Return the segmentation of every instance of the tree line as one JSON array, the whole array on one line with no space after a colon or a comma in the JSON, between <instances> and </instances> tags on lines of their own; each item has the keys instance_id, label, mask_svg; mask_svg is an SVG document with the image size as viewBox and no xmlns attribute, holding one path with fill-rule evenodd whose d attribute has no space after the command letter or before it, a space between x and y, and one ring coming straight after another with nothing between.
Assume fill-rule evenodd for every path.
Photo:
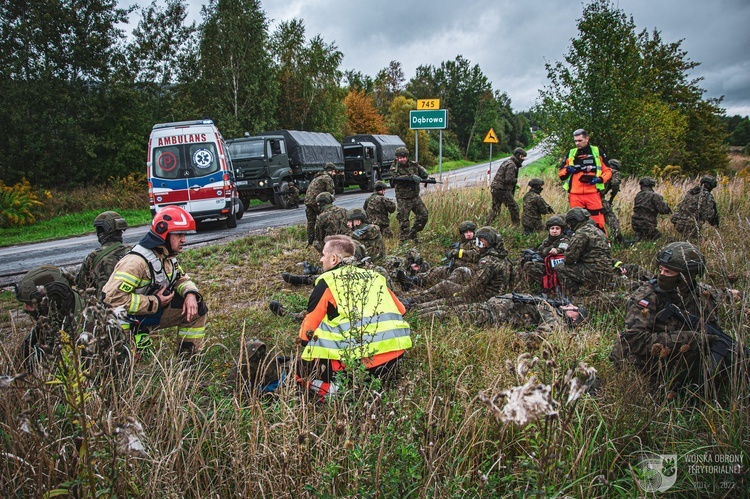
<instances>
[{"instance_id":1,"label":"tree line","mask_svg":"<svg viewBox=\"0 0 750 499\"><path fill-rule=\"evenodd\" d=\"M156 123L211 117L227 139L278 128L330 132L338 139L353 133L398 134L413 150L414 134L408 130L408 112L416 107L416 98L440 98L449 112L449 128L444 135L443 157L475 159L486 154L482 139L489 128L495 128L504 151L530 142L528 118L512 112L510 98L494 89L479 67L461 56L436 66L421 66L416 77L406 83L400 62L393 61L373 78L356 71L341 71L342 51L319 35L308 37L302 19L281 22L272 33L259 0L212 0L201 9L201 22L187 24L187 0L154 1L147 7L118 8L116 0L41 0L37 2L9 0L0 6L0 126L6 141L5 154L0 156L0 180L10 184L25 178L37 186L98 185L110 178L143 171L150 128ZM434 164L438 135L420 132L420 162ZM119 26L135 15L139 21L129 38Z\"/></svg>"}]
</instances>

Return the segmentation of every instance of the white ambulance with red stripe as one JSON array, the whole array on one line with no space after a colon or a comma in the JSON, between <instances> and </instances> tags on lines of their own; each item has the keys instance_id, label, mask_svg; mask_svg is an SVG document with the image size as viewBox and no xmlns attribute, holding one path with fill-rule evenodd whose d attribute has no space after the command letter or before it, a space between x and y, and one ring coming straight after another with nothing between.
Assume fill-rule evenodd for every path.
<instances>
[{"instance_id":1,"label":"white ambulance with red stripe","mask_svg":"<svg viewBox=\"0 0 750 499\"><path fill-rule=\"evenodd\" d=\"M147 170L150 205L152 216L166 206L180 206L190 213L196 221L214 220L225 220L228 228L234 228L243 211L235 186L232 164L222 137L212 120L197 120L154 125L150 136L147 155Z\"/></svg>"}]
</instances>

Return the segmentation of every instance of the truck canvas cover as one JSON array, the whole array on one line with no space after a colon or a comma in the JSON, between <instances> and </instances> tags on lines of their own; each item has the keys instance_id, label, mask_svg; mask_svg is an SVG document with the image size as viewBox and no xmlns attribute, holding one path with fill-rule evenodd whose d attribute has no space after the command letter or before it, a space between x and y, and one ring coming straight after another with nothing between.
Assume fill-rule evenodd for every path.
<instances>
[{"instance_id":1,"label":"truck canvas cover","mask_svg":"<svg viewBox=\"0 0 750 499\"><path fill-rule=\"evenodd\" d=\"M263 133L259 136L282 135L286 140L287 152L291 166L302 166L323 165L329 162L333 163L340 167L343 167L344 162L341 144L329 133L288 130L276 130Z\"/></svg>"}]
</instances>

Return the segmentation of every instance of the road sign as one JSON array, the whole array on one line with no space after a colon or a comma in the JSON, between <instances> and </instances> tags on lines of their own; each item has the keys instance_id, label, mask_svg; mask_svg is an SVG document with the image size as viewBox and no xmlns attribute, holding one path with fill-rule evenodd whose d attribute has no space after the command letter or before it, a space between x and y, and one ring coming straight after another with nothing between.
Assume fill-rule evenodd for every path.
<instances>
[{"instance_id":1,"label":"road sign","mask_svg":"<svg viewBox=\"0 0 750 499\"><path fill-rule=\"evenodd\" d=\"M436 110L410 110L410 129L443 129L447 128L448 121L447 118L447 110L441 109Z\"/></svg>"},{"instance_id":2,"label":"road sign","mask_svg":"<svg viewBox=\"0 0 750 499\"><path fill-rule=\"evenodd\" d=\"M499 143L499 141L495 133L493 128L491 128L484 139L483 143Z\"/></svg>"},{"instance_id":3,"label":"road sign","mask_svg":"<svg viewBox=\"0 0 750 499\"><path fill-rule=\"evenodd\" d=\"M440 109L440 99L417 99L417 110L436 110Z\"/></svg>"}]
</instances>

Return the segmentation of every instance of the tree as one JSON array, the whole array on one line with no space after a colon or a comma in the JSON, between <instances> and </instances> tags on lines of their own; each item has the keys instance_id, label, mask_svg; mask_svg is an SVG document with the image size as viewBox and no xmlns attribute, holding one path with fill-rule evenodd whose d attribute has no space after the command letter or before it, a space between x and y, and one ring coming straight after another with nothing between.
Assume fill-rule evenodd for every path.
<instances>
[{"instance_id":1,"label":"tree","mask_svg":"<svg viewBox=\"0 0 750 499\"><path fill-rule=\"evenodd\" d=\"M738 123L734 129L732 130L729 143L735 146L745 146L750 144L750 119L747 117L743 117Z\"/></svg>"},{"instance_id":2,"label":"tree","mask_svg":"<svg viewBox=\"0 0 750 499\"><path fill-rule=\"evenodd\" d=\"M374 107L372 103L372 98L357 90L351 90L344 100L347 118L343 133L346 136L358 134L385 134L387 131L383 118Z\"/></svg>"},{"instance_id":3,"label":"tree","mask_svg":"<svg viewBox=\"0 0 750 499\"><path fill-rule=\"evenodd\" d=\"M392 59L388 66L377 73L374 82L374 86L375 106L385 115L395 97L401 94L404 88L403 86L405 79L401 63Z\"/></svg>"},{"instance_id":4,"label":"tree","mask_svg":"<svg viewBox=\"0 0 750 499\"><path fill-rule=\"evenodd\" d=\"M226 137L239 136L244 132L256 133L275 127L276 100L278 93L274 64L268 49L267 22L259 0L212 0L202 9L204 19L201 25L200 53L199 66L201 72L200 77L199 96L205 115L214 118Z\"/></svg>"},{"instance_id":5,"label":"tree","mask_svg":"<svg viewBox=\"0 0 750 499\"><path fill-rule=\"evenodd\" d=\"M723 113L716 101L703 101L698 79L690 79L687 73L699 64L688 60L686 52L681 49L681 41L666 44L658 31L637 33L634 20L605 0L595 0L584 7L583 14L578 23L579 36L573 40L563 62L545 65L550 83L540 93L540 100L533 113L545 134L552 139L557 154L561 155L572 146L571 135L576 128L586 128L592 135L592 141L603 148L610 157L619 157L626 171L646 173L655 165L679 164L687 171L699 171L709 166L720 168L726 164L726 155L719 151L724 138L718 117Z\"/></svg>"},{"instance_id":6,"label":"tree","mask_svg":"<svg viewBox=\"0 0 750 499\"><path fill-rule=\"evenodd\" d=\"M416 109L416 101L402 96L398 96L393 100L389 109L387 125L390 134L397 135L405 142L407 148L414 158L415 146L415 130L410 130L409 125L409 115L410 111ZM429 148L429 136L426 130L418 130L419 138L419 162L424 165L430 166L435 164L435 157Z\"/></svg>"}]
</instances>

